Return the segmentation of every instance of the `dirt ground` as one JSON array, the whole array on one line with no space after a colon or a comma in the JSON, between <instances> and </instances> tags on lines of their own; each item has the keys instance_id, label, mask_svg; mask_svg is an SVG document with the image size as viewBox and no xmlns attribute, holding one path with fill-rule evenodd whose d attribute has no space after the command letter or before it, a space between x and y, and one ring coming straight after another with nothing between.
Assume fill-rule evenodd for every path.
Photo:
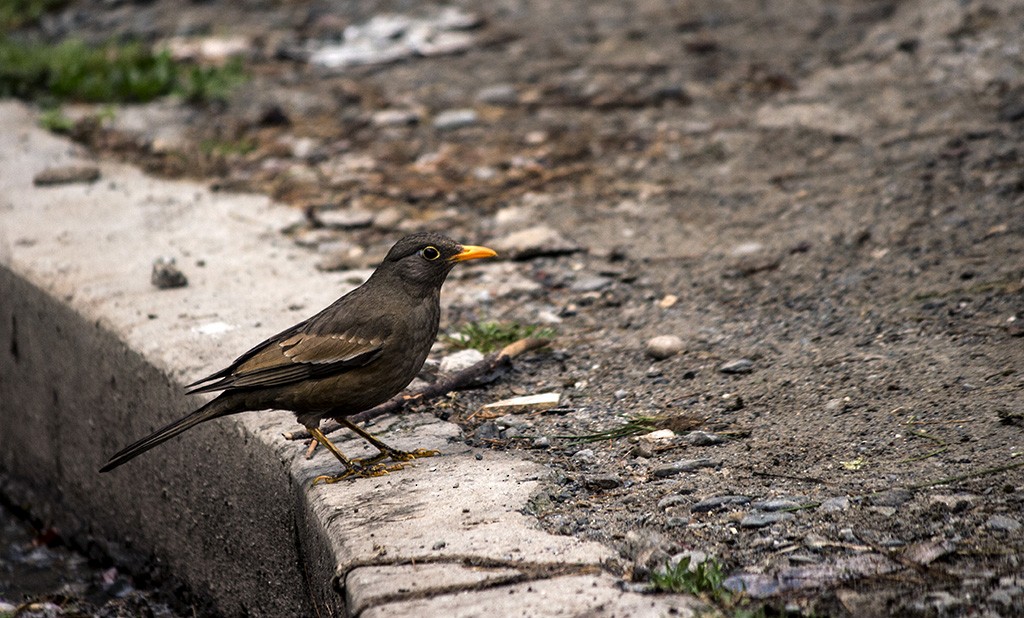
<instances>
[{"instance_id":1,"label":"dirt ground","mask_svg":"<svg viewBox=\"0 0 1024 618\"><path fill-rule=\"evenodd\" d=\"M1024 145L1024 2L925 0L606 2L453 2L465 15L461 52L327 71L306 61L320 42L339 41L344 28L391 11L428 19L438 14L434 3L270 2L155 2L78 3L43 21L40 31L51 37L131 35L192 41L240 37L253 79L225 104L195 107L169 102L116 110L101 122L80 122L75 136L104 156L127 157L162 175L206 178L225 190L256 190L307 211L309 225L286 231L331 269L365 269L406 229L440 229L465 242L503 245L521 259L467 269L453 278L444 328L477 318L550 325L559 333L552 350L521 359L510 374L486 388L460 393L438 410L462 424L474 443L515 450L552 466L555 481L530 504L541 527L611 544L621 555L608 569L637 587L672 556L699 551L721 560L730 581L772 609L819 615L1024 615ZM488 419L478 406L502 397L553 391L564 397L556 410ZM663 334L681 338L680 352L658 362L648 354L647 340ZM542 225L561 237L537 251L511 233ZM579 437L619 428L640 417L651 418L638 435L583 442Z\"/></svg>"}]
</instances>

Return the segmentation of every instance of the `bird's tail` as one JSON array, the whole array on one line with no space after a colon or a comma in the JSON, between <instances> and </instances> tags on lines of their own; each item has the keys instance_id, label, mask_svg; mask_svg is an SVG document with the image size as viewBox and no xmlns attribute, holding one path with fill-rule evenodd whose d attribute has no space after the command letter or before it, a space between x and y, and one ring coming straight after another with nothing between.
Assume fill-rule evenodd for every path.
<instances>
[{"instance_id":1,"label":"bird's tail","mask_svg":"<svg viewBox=\"0 0 1024 618\"><path fill-rule=\"evenodd\" d=\"M128 446L116 453L98 472L107 472L195 426L200 423L233 413L238 411L225 397L221 396L214 399L190 414L177 420Z\"/></svg>"}]
</instances>

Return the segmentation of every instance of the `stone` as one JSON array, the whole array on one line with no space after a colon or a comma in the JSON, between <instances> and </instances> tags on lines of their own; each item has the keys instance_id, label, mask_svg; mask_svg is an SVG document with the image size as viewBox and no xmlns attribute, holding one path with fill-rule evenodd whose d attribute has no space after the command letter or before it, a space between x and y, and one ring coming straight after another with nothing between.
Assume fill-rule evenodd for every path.
<instances>
[{"instance_id":1,"label":"stone","mask_svg":"<svg viewBox=\"0 0 1024 618\"><path fill-rule=\"evenodd\" d=\"M613 279L606 277L597 275L585 277L578 279L571 284L570 290L576 292L595 292L600 291L608 287L613 283Z\"/></svg>"},{"instance_id":2,"label":"stone","mask_svg":"<svg viewBox=\"0 0 1024 618\"><path fill-rule=\"evenodd\" d=\"M850 502L849 498L845 497L834 497L823 500L818 508L819 511L827 513L832 513L845 511L849 508Z\"/></svg>"},{"instance_id":3,"label":"stone","mask_svg":"<svg viewBox=\"0 0 1024 618\"><path fill-rule=\"evenodd\" d=\"M698 502L690 507L690 511L695 513L700 512L711 512L725 510L733 506L738 506L747 504L751 502L751 497L740 495L724 495L707 498Z\"/></svg>"},{"instance_id":4,"label":"stone","mask_svg":"<svg viewBox=\"0 0 1024 618\"><path fill-rule=\"evenodd\" d=\"M374 213L366 210L354 208L346 208L342 209L318 209L315 213L315 219L322 225L330 228L341 229L356 229L368 227L373 223L374 217Z\"/></svg>"},{"instance_id":5,"label":"stone","mask_svg":"<svg viewBox=\"0 0 1024 618\"><path fill-rule=\"evenodd\" d=\"M518 103L518 93L516 87L511 84L495 84L479 90L476 95L476 100L490 105L505 106L511 106Z\"/></svg>"},{"instance_id":6,"label":"stone","mask_svg":"<svg viewBox=\"0 0 1024 618\"><path fill-rule=\"evenodd\" d=\"M645 353L656 360L663 360L671 357L681 352L684 348L684 342L680 337L673 335L660 335L652 338L648 340L645 346Z\"/></svg>"},{"instance_id":7,"label":"stone","mask_svg":"<svg viewBox=\"0 0 1024 618\"><path fill-rule=\"evenodd\" d=\"M789 520L795 518L792 513L771 512L767 513L752 513L743 517L740 522L740 526L744 528L760 528L769 526L776 523Z\"/></svg>"},{"instance_id":8,"label":"stone","mask_svg":"<svg viewBox=\"0 0 1024 618\"><path fill-rule=\"evenodd\" d=\"M760 511L770 512L798 508L801 503L797 501L789 499L772 499L770 500L758 501L751 504L751 508Z\"/></svg>"},{"instance_id":9,"label":"stone","mask_svg":"<svg viewBox=\"0 0 1024 618\"><path fill-rule=\"evenodd\" d=\"M506 256L518 260L524 260L538 257L564 255L574 253L581 249L578 245L564 237L554 229L543 225L539 225L510 233L506 236L495 239L488 244L502 256Z\"/></svg>"},{"instance_id":10,"label":"stone","mask_svg":"<svg viewBox=\"0 0 1024 618\"><path fill-rule=\"evenodd\" d=\"M447 110L440 113L434 118L433 125L437 130L446 131L472 126L478 122L478 116L475 110L469 109L458 109L454 110Z\"/></svg>"},{"instance_id":11,"label":"stone","mask_svg":"<svg viewBox=\"0 0 1024 618\"><path fill-rule=\"evenodd\" d=\"M381 127L411 126L416 125L419 121L419 115L414 111L410 110L390 109L375 111L371 117L371 122L374 126Z\"/></svg>"},{"instance_id":12,"label":"stone","mask_svg":"<svg viewBox=\"0 0 1024 618\"><path fill-rule=\"evenodd\" d=\"M439 371L443 374L452 374L470 367L483 360L484 360L484 354L478 350L471 348L446 355L441 361Z\"/></svg>"},{"instance_id":13,"label":"stone","mask_svg":"<svg viewBox=\"0 0 1024 618\"><path fill-rule=\"evenodd\" d=\"M97 181L100 177L100 171L98 167L90 165L70 165L64 166L49 167L40 172L33 177L33 183L37 186L51 186L76 183L91 183Z\"/></svg>"},{"instance_id":14,"label":"stone","mask_svg":"<svg viewBox=\"0 0 1024 618\"><path fill-rule=\"evenodd\" d=\"M726 374L743 374L752 372L754 368L754 364L752 360L745 358L741 358L728 361L719 366L719 371Z\"/></svg>"},{"instance_id":15,"label":"stone","mask_svg":"<svg viewBox=\"0 0 1024 618\"><path fill-rule=\"evenodd\" d=\"M683 439L690 444L694 446L709 446L721 444L727 441L725 438L717 434L703 431L691 431L683 436Z\"/></svg>"},{"instance_id":16,"label":"stone","mask_svg":"<svg viewBox=\"0 0 1024 618\"><path fill-rule=\"evenodd\" d=\"M1021 529L1022 525L1019 520L1011 517L1000 515L993 515L985 523L986 527L992 530L1004 532L1015 532Z\"/></svg>"},{"instance_id":17,"label":"stone","mask_svg":"<svg viewBox=\"0 0 1024 618\"><path fill-rule=\"evenodd\" d=\"M659 466L653 469L651 475L657 478L664 478L674 476L681 473L688 472L693 472L702 468L713 467L717 467L719 463L710 459L702 458L704 459L686 460L682 460L672 463Z\"/></svg>"},{"instance_id":18,"label":"stone","mask_svg":"<svg viewBox=\"0 0 1024 618\"><path fill-rule=\"evenodd\" d=\"M623 483L622 479L617 475L613 474L602 474L584 477L583 484L586 488L597 490L606 490L620 487Z\"/></svg>"},{"instance_id":19,"label":"stone","mask_svg":"<svg viewBox=\"0 0 1024 618\"><path fill-rule=\"evenodd\" d=\"M586 449L582 449L573 454L571 458L574 463L585 465L591 465L596 463L596 457L594 451L588 448Z\"/></svg>"},{"instance_id":20,"label":"stone","mask_svg":"<svg viewBox=\"0 0 1024 618\"><path fill-rule=\"evenodd\" d=\"M166 256L162 256L155 259L152 265L151 276L151 284L160 289L170 289L188 286L188 280L184 273L176 266L176 261L174 257Z\"/></svg>"}]
</instances>

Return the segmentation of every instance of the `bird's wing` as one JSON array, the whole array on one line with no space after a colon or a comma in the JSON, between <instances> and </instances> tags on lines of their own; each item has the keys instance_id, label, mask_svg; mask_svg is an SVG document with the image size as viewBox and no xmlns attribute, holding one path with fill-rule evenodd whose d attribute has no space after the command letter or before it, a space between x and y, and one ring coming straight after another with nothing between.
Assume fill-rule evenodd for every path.
<instances>
[{"instance_id":1,"label":"bird's wing","mask_svg":"<svg viewBox=\"0 0 1024 618\"><path fill-rule=\"evenodd\" d=\"M321 378L370 363L379 356L390 329L381 328L382 324L376 324L372 335L357 327L343 332L327 333L314 333L301 329L292 328L266 341L243 355L229 367L196 383L217 381L191 389L190 393L210 392L232 388L257 388L279 386L311 378Z\"/></svg>"}]
</instances>

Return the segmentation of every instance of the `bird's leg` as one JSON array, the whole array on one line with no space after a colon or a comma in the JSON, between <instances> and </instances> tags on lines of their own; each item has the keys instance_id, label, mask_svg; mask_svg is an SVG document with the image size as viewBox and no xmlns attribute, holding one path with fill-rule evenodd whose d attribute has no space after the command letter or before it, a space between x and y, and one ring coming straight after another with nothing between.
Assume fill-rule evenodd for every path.
<instances>
[{"instance_id":1,"label":"bird's leg","mask_svg":"<svg viewBox=\"0 0 1024 618\"><path fill-rule=\"evenodd\" d=\"M344 467L342 474L338 476L320 475L313 480L314 485L321 481L329 484L352 478L366 478L379 476L387 474L391 471L388 467L380 465L376 466L357 461L350 460L345 454L326 437L318 427L313 427L308 429L313 438L322 445L338 459Z\"/></svg>"},{"instance_id":2,"label":"bird's leg","mask_svg":"<svg viewBox=\"0 0 1024 618\"><path fill-rule=\"evenodd\" d=\"M414 459L434 456L439 454L439 451L428 449L417 449L413 451L402 451L389 446L378 439L362 428L342 417L336 420L343 425L370 443L380 451L379 455L363 460L358 460L362 463L375 463L386 457L399 462L406 462Z\"/></svg>"}]
</instances>

